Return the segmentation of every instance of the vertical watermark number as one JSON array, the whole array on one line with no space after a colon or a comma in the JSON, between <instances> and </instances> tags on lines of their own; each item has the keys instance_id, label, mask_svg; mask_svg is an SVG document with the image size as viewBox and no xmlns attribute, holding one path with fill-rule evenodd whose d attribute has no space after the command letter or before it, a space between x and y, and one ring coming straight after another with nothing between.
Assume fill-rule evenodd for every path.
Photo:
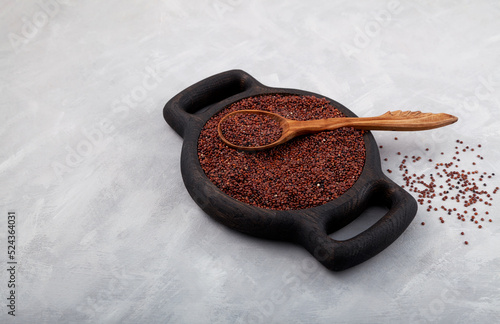
<instances>
[{"instance_id":1,"label":"vertical watermark number","mask_svg":"<svg viewBox=\"0 0 500 324\"><path fill-rule=\"evenodd\" d=\"M16 254L16 213L10 210L7 215L7 264L8 280L7 284L8 292L7 302L8 314L15 317L16 307L16 270L17 265Z\"/></svg>"}]
</instances>

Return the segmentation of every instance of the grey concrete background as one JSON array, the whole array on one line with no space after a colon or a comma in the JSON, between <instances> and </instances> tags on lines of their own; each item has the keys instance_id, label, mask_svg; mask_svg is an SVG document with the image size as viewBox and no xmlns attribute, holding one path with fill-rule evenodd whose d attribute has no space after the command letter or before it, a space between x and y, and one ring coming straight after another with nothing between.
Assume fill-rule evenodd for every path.
<instances>
[{"instance_id":1,"label":"grey concrete background","mask_svg":"<svg viewBox=\"0 0 500 324\"><path fill-rule=\"evenodd\" d=\"M473 224L451 219L442 225L439 212L429 213L420 208L414 222L394 244L374 258L345 272L333 273L321 267L303 248L286 243L263 241L231 231L206 216L191 199L183 186L179 166L182 139L162 120L163 104L180 91L207 76L234 68L243 69L266 85L307 90L338 100L360 116L373 116L390 110L405 109L452 113L461 119L453 126L433 131L398 134L377 132L385 168L397 170L397 150L440 161L442 151L449 160L457 138L472 146L482 144L480 162L473 153L460 156L465 169L500 173L499 162L500 44L500 5L499 1L400 1L285 1L242 0L93 1L57 0L23 1L2 0L0 18L0 108L2 124L0 131L0 268L7 268L7 212L16 211L16 317L7 314L9 272L0 272L0 321L7 323L179 323L491 323L500 321L500 280L498 196L493 195L492 206L477 205L481 213L488 210L493 221L480 230ZM412 169L419 174L430 171L434 164L422 162ZM396 171L388 175L401 184L401 175ZM487 182L490 189L500 184L494 177Z\"/></svg>"}]
</instances>

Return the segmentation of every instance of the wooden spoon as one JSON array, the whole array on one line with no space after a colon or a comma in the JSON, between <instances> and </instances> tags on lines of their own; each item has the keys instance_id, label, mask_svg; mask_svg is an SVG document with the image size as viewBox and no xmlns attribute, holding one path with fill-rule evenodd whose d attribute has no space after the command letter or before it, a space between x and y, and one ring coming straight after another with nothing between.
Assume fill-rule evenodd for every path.
<instances>
[{"instance_id":1,"label":"wooden spoon","mask_svg":"<svg viewBox=\"0 0 500 324\"><path fill-rule=\"evenodd\" d=\"M232 148L249 151L268 149L284 143L297 136L302 135L332 130L343 127L353 127L357 129L368 130L412 131L416 131L432 129L442 127L456 122L458 118L452 115L443 113L423 113L419 111L390 111L377 117L353 117L333 118L302 121L292 120L270 112L259 110L238 110L225 115L220 121L218 125L218 133L222 141ZM275 141L269 144L260 146L243 146L234 144L224 137L221 127L221 124L228 118L237 114L260 114L265 115L279 122L279 127L281 127L281 136Z\"/></svg>"}]
</instances>

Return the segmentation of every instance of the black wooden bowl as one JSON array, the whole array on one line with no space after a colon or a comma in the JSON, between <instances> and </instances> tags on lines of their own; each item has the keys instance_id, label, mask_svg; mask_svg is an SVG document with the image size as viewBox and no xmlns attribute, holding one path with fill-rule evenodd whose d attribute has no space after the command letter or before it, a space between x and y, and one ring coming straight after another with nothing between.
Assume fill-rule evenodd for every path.
<instances>
[{"instance_id":1,"label":"black wooden bowl","mask_svg":"<svg viewBox=\"0 0 500 324\"><path fill-rule=\"evenodd\" d=\"M273 210L256 207L239 201L229 196L216 187L205 174L199 162L197 151L198 140L201 130L210 117L231 104L244 98L266 94L289 94L324 98L330 101L333 106L349 117L357 117L354 113L335 101L313 93L299 90L275 88L264 86L248 74L240 70L232 70L212 76L197 83L182 91L166 104L163 111L165 120L184 139L181 156L181 172L187 190L198 205L210 216L233 229L255 236L295 242L302 245L319 261L328 268L336 271L346 269L367 260L382 251L400 236L415 216L418 205L412 196L384 175L381 169L379 152L375 140L370 132L365 132L366 159L364 168L358 180L351 188L338 198L316 207L297 210ZM372 226L363 232L349 239L340 241L332 239L328 234L340 229L355 219L368 207L374 205L380 205L388 208L388 212Z\"/></svg>"}]
</instances>

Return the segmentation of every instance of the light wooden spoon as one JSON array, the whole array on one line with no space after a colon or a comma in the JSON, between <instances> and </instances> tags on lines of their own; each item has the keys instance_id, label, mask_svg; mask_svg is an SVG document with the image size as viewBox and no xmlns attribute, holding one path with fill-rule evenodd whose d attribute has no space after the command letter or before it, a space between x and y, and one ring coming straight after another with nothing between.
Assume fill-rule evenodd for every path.
<instances>
[{"instance_id":1,"label":"light wooden spoon","mask_svg":"<svg viewBox=\"0 0 500 324\"><path fill-rule=\"evenodd\" d=\"M292 120L270 112L259 110L238 110L225 115L220 121L218 125L218 133L222 141L230 147L241 150L252 151L268 149L284 143L297 136L302 135L332 130L343 127L353 127L357 129L368 130L411 131L427 130L442 127L456 122L458 118L452 115L443 113L423 113L419 111L389 111L382 115L375 117L351 117L333 118L302 121ZM242 146L234 144L224 137L221 127L222 123L228 118L237 114L262 114L278 121L282 131L280 137L274 142L266 145L258 146Z\"/></svg>"}]
</instances>

